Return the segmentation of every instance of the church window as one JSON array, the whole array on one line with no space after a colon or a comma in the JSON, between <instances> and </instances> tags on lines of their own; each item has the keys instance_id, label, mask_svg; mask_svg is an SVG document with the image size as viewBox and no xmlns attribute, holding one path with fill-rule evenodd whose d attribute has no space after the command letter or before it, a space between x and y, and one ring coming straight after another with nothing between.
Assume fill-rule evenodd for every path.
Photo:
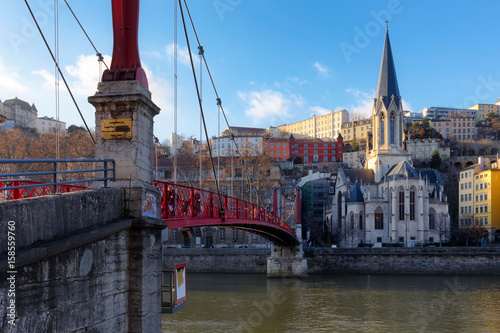
<instances>
[{"instance_id":1,"label":"church window","mask_svg":"<svg viewBox=\"0 0 500 333\"><path fill-rule=\"evenodd\" d=\"M413 186L410 190L410 220L415 220L415 189Z\"/></svg>"},{"instance_id":2,"label":"church window","mask_svg":"<svg viewBox=\"0 0 500 333\"><path fill-rule=\"evenodd\" d=\"M363 212L360 212L359 219L359 229L362 230L363 230Z\"/></svg>"},{"instance_id":3,"label":"church window","mask_svg":"<svg viewBox=\"0 0 500 333\"><path fill-rule=\"evenodd\" d=\"M434 209L431 208L429 211L429 229L434 230L435 228L435 217L436 213Z\"/></svg>"},{"instance_id":4,"label":"church window","mask_svg":"<svg viewBox=\"0 0 500 333\"><path fill-rule=\"evenodd\" d=\"M381 145L384 145L385 143L385 128L384 115L385 114L381 113L380 120L380 141Z\"/></svg>"},{"instance_id":5,"label":"church window","mask_svg":"<svg viewBox=\"0 0 500 333\"><path fill-rule=\"evenodd\" d=\"M404 192L404 188L402 187L400 187L398 192L399 212L399 220L404 220L404 218L405 206L404 208L405 203Z\"/></svg>"},{"instance_id":6,"label":"church window","mask_svg":"<svg viewBox=\"0 0 500 333\"><path fill-rule=\"evenodd\" d=\"M384 224L383 217L383 211L381 207L377 207L377 208L375 211L375 229L379 229L379 230L383 229L383 222Z\"/></svg>"},{"instance_id":7,"label":"church window","mask_svg":"<svg viewBox=\"0 0 500 333\"><path fill-rule=\"evenodd\" d=\"M350 222L350 226L351 230L354 230L354 215L351 214Z\"/></svg>"},{"instance_id":8,"label":"church window","mask_svg":"<svg viewBox=\"0 0 500 333\"><path fill-rule=\"evenodd\" d=\"M395 122L394 117L394 113L392 113L390 119L390 144L394 144L395 142L395 132L394 134L395 129L394 122Z\"/></svg>"}]
</instances>

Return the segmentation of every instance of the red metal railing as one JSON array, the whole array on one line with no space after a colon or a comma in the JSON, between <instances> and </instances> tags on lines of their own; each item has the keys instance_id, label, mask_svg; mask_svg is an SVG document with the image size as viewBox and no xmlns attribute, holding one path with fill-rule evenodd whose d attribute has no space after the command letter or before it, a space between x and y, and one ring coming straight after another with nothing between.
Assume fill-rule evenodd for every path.
<instances>
[{"instance_id":1,"label":"red metal railing","mask_svg":"<svg viewBox=\"0 0 500 333\"><path fill-rule=\"evenodd\" d=\"M207 219L216 218L253 220L273 224L284 229L293 235L294 233L290 226L272 213L263 208L248 202L232 197L223 194L220 201L218 194L213 192L160 181L155 181L155 187L160 191L162 199L161 210L162 208L162 219ZM222 208L220 202L222 202Z\"/></svg>"},{"instance_id":2,"label":"red metal railing","mask_svg":"<svg viewBox=\"0 0 500 333\"><path fill-rule=\"evenodd\" d=\"M54 194L54 185L48 185L44 183L24 180L4 180L0 179L0 201L11 200L35 197ZM71 185L57 185L57 189L56 193L65 193L81 191L87 189L87 187ZM9 189L4 190L1 188L8 187L20 187L23 186L31 186L29 187ZM35 185L40 184L37 186Z\"/></svg>"}]
</instances>

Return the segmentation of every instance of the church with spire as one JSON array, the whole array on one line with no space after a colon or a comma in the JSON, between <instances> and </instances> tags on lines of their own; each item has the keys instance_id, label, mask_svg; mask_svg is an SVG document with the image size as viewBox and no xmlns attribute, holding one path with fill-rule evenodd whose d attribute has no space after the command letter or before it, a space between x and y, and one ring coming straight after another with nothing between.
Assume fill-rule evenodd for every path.
<instances>
[{"instance_id":1,"label":"church with spire","mask_svg":"<svg viewBox=\"0 0 500 333\"><path fill-rule=\"evenodd\" d=\"M441 242L449 239L450 229L450 221L447 198L444 192L444 182L438 171L433 169L414 169L411 157L404 144L404 113L389 36L388 28L386 32L376 92L372 112L372 131L371 140L367 145L365 169L340 169L338 173L334 201L331 213L327 214L326 224L337 237L341 246L357 246L361 244L399 244L410 246Z\"/></svg>"}]
</instances>

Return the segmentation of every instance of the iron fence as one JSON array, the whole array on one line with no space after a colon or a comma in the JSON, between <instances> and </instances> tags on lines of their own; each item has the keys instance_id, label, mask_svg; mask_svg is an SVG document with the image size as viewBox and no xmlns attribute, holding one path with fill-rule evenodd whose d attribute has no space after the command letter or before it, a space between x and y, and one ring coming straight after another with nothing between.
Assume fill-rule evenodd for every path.
<instances>
[{"instance_id":1,"label":"iron fence","mask_svg":"<svg viewBox=\"0 0 500 333\"><path fill-rule=\"evenodd\" d=\"M96 182L103 182L103 186L107 187L109 181L115 181L116 177L116 168L114 160L110 159L11 159L7 160L0 160L0 200L19 199L30 197L85 190L87 186L78 186L73 184L80 184ZM34 168L42 169L40 171L18 172L19 169L32 169ZM66 177L71 175L79 178L73 177L69 180L61 180L62 176ZM67 165L80 165L75 168ZM65 170L60 169L62 165L65 165ZM79 168L83 163L84 169Z\"/></svg>"}]
</instances>

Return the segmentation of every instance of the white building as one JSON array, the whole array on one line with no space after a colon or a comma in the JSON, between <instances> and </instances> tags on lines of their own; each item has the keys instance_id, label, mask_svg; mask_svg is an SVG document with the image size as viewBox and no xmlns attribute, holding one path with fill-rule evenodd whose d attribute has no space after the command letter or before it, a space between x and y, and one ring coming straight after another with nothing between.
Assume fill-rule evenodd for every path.
<instances>
[{"instance_id":1,"label":"white building","mask_svg":"<svg viewBox=\"0 0 500 333\"><path fill-rule=\"evenodd\" d=\"M448 204L444 192L443 182L438 172L434 170L414 170L410 152L403 148L403 112L388 33L386 35L376 95L372 113L373 132L372 141L368 146L366 165L364 169L339 169L333 206L325 224L332 227L332 232L339 236L341 246L356 246L360 243L376 244L385 243L400 243L410 246L417 244L437 242L449 239L450 221L448 214Z\"/></svg>"},{"instance_id":2,"label":"white building","mask_svg":"<svg viewBox=\"0 0 500 333\"><path fill-rule=\"evenodd\" d=\"M42 117L40 117L32 120L29 124L28 126L37 130L38 133L45 133L54 132L54 134L57 130L60 135L65 132L66 132L66 123L55 119L52 117L50 118L46 116Z\"/></svg>"},{"instance_id":3,"label":"white building","mask_svg":"<svg viewBox=\"0 0 500 333\"><path fill-rule=\"evenodd\" d=\"M476 110L468 109L464 109L444 107L428 107L418 112L423 116L431 119L449 118L452 116L472 116L476 117Z\"/></svg>"}]
</instances>

